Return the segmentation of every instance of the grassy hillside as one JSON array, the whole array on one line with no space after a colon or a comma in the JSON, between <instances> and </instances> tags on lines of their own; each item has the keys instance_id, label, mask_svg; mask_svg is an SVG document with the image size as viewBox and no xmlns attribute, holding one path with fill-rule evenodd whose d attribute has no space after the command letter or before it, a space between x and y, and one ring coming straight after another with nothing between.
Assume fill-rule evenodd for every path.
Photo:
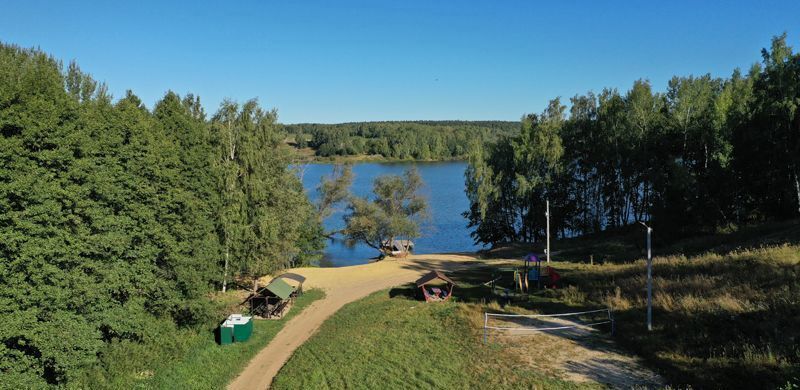
<instances>
[{"instance_id":1,"label":"grassy hillside","mask_svg":"<svg viewBox=\"0 0 800 390\"><path fill-rule=\"evenodd\" d=\"M653 256L681 255L690 256L708 253L726 254L732 251L751 249L784 244L800 244L800 220L794 220L739 227L731 227L724 231L704 234L697 234L687 237L665 237L656 229L653 234ZM644 257L646 253L644 228L639 225L633 225L622 228L574 238L560 239L552 243L553 258L557 260L580 263L589 263L592 256L595 263L627 263ZM543 253L544 244L517 244L502 246L487 251L481 254L489 258L522 258L528 253Z\"/></svg>"},{"instance_id":2,"label":"grassy hillside","mask_svg":"<svg viewBox=\"0 0 800 390\"><path fill-rule=\"evenodd\" d=\"M649 365L658 370L673 384L688 384L704 388L772 388L790 383L800 383L800 221L794 220L672 240L654 234L654 331L646 332L645 293L644 230L637 226L603 234L553 242L554 260L565 260L555 266L561 270L566 288L552 294L558 302L582 306L612 306L619 321L616 340L631 351L645 358ZM492 257L518 257L541 248L517 245L490 251L486 255ZM588 265L591 256L596 265Z\"/></svg>"},{"instance_id":3,"label":"grassy hillside","mask_svg":"<svg viewBox=\"0 0 800 390\"><path fill-rule=\"evenodd\" d=\"M790 381L799 383L800 374L800 246L789 244L755 249L736 250L725 254L709 253L690 257L676 255L654 258L653 332L646 332L645 262L641 260L628 264L592 266L571 264L563 272L571 299L578 304L608 305L614 308L617 319L617 342L643 357L669 379L669 383L707 388L774 388Z\"/></svg>"},{"instance_id":4,"label":"grassy hillside","mask_svg":"<svg viewBox=\"0 0 800 390\"><path fill-rule=\"evenodd\" d=\"M504 275L499 283L511 288L509 266L484 268L455 275L460 284L455 294L459 302L434 305L417 302L407 287L391 289L347 306L324 324L318 335L301 347L275 380L276 388L403 387L464 387L567 388L578 385L554 379L544 361L527 361L517 353L522 349L544 357L549 352L536 349L531 338L484 347L480 340L483 310L556 313L585 308L613 307L617 324L615 342L630 354L642 357L646 366L660 374L668 384L682 388L789 388L800 383L800 231L796 223L788 222L675 241L657 247L654 263L654 331L645 331L645 262L641 258L643 234L634 230L607 235L559 241L552 246L562 252L554 257L554 265L564 277L561 289L540 291L528 296L511 296L510 302L480 284L496 273ZM492 252L513 261L530 248L514 247ZM596 265L587 264L589 254L595 255Z\"/></svg>"},{"instance_id":5,"label":"grassy hillside","mask_svg":"<svg viewBox=\"0 0 800 390\"><path fill-rule=\"evenodd\" d=\"M315 336L298 349L273 382L275 389L324 388L384 388L389 389L412 388L574 388L578 385L549 378L541 372L527 367L513 356L506 354L500 346L484 346L474 320L481 317L481 310L475 306L448 302L443 304L424 304L394 290L382 291L346 306L326 322Z\"/></svg>"}]
</instances>

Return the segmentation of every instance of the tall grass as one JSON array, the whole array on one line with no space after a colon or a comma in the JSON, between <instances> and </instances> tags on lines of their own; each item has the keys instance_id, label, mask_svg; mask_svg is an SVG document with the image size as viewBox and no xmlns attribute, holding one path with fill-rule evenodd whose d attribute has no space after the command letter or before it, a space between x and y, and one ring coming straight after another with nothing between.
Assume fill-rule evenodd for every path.
<instances>
[{"instance_id":1,"label":"tall grass","mask_svg":"<svg viewBox=\"0 0 800 390\"><path fill-rule=\"evenodd\" d=\"M620 343L641 355L662 371L673 384L697 386L703 388L777 388L800 374L800 246L785 244L769 247L736 250L723 254L711 252L690 257L678 255L655 258L653 267L654 283L653 314L655 330L647 332L645 325L645 262L641 260L628 264L580 265L562 265L565 284L577 286L587 297L587 303L602 304L614 308L617 318L617 338ZM574 299L575 292L564 294L564 299Z\"/></svg>"}]
</instances>

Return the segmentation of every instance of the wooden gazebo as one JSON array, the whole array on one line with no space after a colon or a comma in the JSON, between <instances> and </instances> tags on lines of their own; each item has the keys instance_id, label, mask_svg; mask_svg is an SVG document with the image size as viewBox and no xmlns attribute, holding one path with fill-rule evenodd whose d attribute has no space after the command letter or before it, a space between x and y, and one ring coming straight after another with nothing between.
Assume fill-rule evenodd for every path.
<instances>
[{"instance_id":1,"label":"wooden gazebo","mask_svg":"<svg viewBox=\"0 0 800 390\"><path fill-rule=\"evenodd\" d=\"M282 318L286 311L296 298L302 291L302 283L296 287L290 285L281 278L276 278L266 286L258 290L256 294L251 295L248 299L250 303L250 312L255 315L261 318Z\"/></svg>"},{"instance_id":2,"label":"wooden gazebo","mask_svg":"<svg viewBox=\"0 0 800 390\"><path fill-rule=\"evenodd\" d=\"M424 298L426 302L447 301L452 295L452 291L456 284L442 272L435 270L423 276L416 281L417 287L421 289ZM443 281L445 285L444 289L439 287Z\"/></svg>"}]
</instances>

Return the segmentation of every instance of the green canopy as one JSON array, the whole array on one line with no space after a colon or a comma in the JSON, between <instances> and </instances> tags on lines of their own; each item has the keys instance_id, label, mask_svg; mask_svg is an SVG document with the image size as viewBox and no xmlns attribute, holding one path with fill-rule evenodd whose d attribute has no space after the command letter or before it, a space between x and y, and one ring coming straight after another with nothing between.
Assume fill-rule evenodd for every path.
<instances>
[{"instance_id":1,"label":"green canopy","mask_svg":"<svg viewBox=\"0 0 800 390\"><path fill-rule=\"evenodd\" d=\"M281 279L275 279L265 287L268 290L278 297L282 299L288 299L294 290L295 289Z\"/></svg>"}]
</instances>

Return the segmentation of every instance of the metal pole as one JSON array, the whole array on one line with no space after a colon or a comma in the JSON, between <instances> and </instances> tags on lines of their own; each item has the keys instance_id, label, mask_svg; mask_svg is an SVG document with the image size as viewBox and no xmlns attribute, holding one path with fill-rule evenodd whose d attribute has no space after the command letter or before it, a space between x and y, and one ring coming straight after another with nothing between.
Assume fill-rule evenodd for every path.
<instances>
[{"instance_id":1,"label":"metal pole","mask_svg":"<svg viewBox=\"0 0 800 390\"><path fill-rule=\"evenodd\" d=\"M549 204L549 200L547 200L546 203L546 214L545 212L546 218L546 250L547 264L551 263L550 262L550 221Z\"/></svg>"},{"instance_id":2,"label":"metal pole","mask_svg":"<svg viewBox=\"0 0 800 390\"><path fill-rule=\"evenodd\" d=\"M647 227L647 325L648 331L652 331L652 261L651 240L652 228Z\"/></svg>"},{"instance_id":3,"label":"metal pole","mask_svg":"<svg viewBox=\"0 0 800 390\"><path fill-rule=\"evenodd\" d=\"M611 320L611 332L612 336L615 335L615 320L613 314L613 308L609 308L609 313L608 311L610 322Z\"/></svg>"},{"instance_id":4,"label":"metal pole","mask_svg":"<svg viewBox=\"0 0 800 390\"><path fill-rule=\"evenodd\" d=\"M485 313L485 317L483 333L484 333L483 338L484 344L488 343L487 342L487 333L488 317L488 313Z\"/></svg>"}]
</instances>

